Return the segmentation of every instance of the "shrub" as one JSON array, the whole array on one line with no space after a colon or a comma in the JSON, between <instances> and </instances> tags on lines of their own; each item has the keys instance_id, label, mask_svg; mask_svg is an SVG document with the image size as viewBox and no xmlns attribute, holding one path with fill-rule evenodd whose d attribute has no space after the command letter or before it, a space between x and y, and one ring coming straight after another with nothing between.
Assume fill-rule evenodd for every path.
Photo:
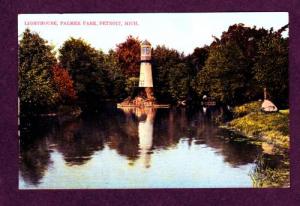
<instances>
[{"instance_id":1,"label":"shrub","mask_svg":"<svg viewBox=\"0 0 300 206\"><path fill-rule=\"evenodd\" d=\"M261 110L260 109L262 103L259 101L254 101L256 102L252 102L238 106L233 109L233 114L234 118L241 117L242 117L248 114L253 112L257 112Z\"/></svg>"}]
</instances>

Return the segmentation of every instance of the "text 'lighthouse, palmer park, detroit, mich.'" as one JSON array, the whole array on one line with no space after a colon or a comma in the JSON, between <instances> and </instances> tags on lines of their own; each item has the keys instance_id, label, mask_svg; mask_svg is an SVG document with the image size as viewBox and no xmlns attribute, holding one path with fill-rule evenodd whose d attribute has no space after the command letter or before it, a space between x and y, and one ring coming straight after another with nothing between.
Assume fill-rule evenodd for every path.
<instances>
[{"instance_id":1,"label":"text 'lighthouse, palmer park, detroit, mich.'","mask_svg":"<svg viewBox=\"0 0 300 206\"><path fill-rule=\"evenodd\" d=\"M146 107L165 108L170 106L166 104L158 104L155 99L154 95L153 84L152 68L151 61L151 43L146 40L145 40L140 44L141 51L140 64L139 85L138 85L140 90L137 96L133 98L129 97L122 102L116 105L120 108L125 107Z\"/></svg>"}]
</instances>

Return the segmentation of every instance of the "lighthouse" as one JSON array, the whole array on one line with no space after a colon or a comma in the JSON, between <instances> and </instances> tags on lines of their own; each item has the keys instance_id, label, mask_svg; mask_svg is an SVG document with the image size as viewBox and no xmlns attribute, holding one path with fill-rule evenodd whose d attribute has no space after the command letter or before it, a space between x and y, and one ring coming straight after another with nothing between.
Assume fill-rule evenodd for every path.
<instances>
[{"instance_id":1,"label":"lighthouse","mask_svg":"<svg viewBox=\"0 0 300 206\"><path fill-rule=\"evenodd\" d=\"M139 86L141 88L145 88L146 95L149 100L154 98L153 95L153 81L152 76L151 57L151 44L146 40L144 40L141 44L141 60L140 67Z\"/></svg>"},{"instance_id":2,"label":"lighthouse","mask_svg":"<svg viewBox=\"0 0 300 206\"><path fill-rule=\"evenodd\" d=\"M124 110L124 111L127 110L128 107L130 111L133 107L139 108L169 108L170 104L158 104L154 96L153 83L152 71L151 60L151 44L146 40L144 40L140 45L141 50L140 65L139 86L138 93L134 98L130 96L128 97L120 103L117 104L117 108L120 108Z\"/></svg>"}]
</instances>

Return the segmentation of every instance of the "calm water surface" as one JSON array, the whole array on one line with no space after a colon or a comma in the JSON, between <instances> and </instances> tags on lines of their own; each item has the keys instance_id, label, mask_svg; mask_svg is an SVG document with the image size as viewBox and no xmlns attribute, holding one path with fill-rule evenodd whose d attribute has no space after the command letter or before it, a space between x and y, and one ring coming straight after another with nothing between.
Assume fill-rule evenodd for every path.
<instances>
[{"instance_id":1,"label":"calm water surface","mask_svg":"<svg viewBox=\"0 0 300 206\"><path fill-rule=\"evenodd\" d=\"M108 109L97 114L90 115L77 118L59 117L46 117L36 121L30 120L21 122L25 129L21 130L19 184L19 189L43 189L100 188L200 188L223 187L253 187L251 173L257 165L257 158L263 155L261 147L253 144L229 131L219 128L213 124L211 119L215 117L215 113L192 112L185 109L131 110L123 111L116 109Z\"/></svg>"}]
</instances>

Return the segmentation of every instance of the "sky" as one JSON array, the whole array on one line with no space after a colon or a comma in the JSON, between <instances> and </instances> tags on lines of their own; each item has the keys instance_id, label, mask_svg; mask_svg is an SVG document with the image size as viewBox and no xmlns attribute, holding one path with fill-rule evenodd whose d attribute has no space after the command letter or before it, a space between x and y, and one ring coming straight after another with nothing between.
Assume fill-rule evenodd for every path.
<instances>
[{"instance_id":1,"label":"sky","mask_svg":"<svg viewBox=\"0 0 300 206\"><path fill-rule=\"evenodd\" d=\"M288 24L288 12L236 12L232 13L129 13L81 14L18 14L18 29L19 41L26 28L37 33L51 44L55 46L55 50L59 49L69 37L81 38L90 43L93 48L100 49L106 53L111 49L115 49L117 44L124 42L129 35L137 37L141 40L147 39L155 48L158 45L164 45L182 52L186 55L192 53L195 48L210 44L213 40L213 36L220 37L223 31L227 31L229 26L238 23L242 23L246 26L269 29L272 27L276 30L287 24ZM288 36L288 31L282 35Z\"/></svg>"}]
</instances>

